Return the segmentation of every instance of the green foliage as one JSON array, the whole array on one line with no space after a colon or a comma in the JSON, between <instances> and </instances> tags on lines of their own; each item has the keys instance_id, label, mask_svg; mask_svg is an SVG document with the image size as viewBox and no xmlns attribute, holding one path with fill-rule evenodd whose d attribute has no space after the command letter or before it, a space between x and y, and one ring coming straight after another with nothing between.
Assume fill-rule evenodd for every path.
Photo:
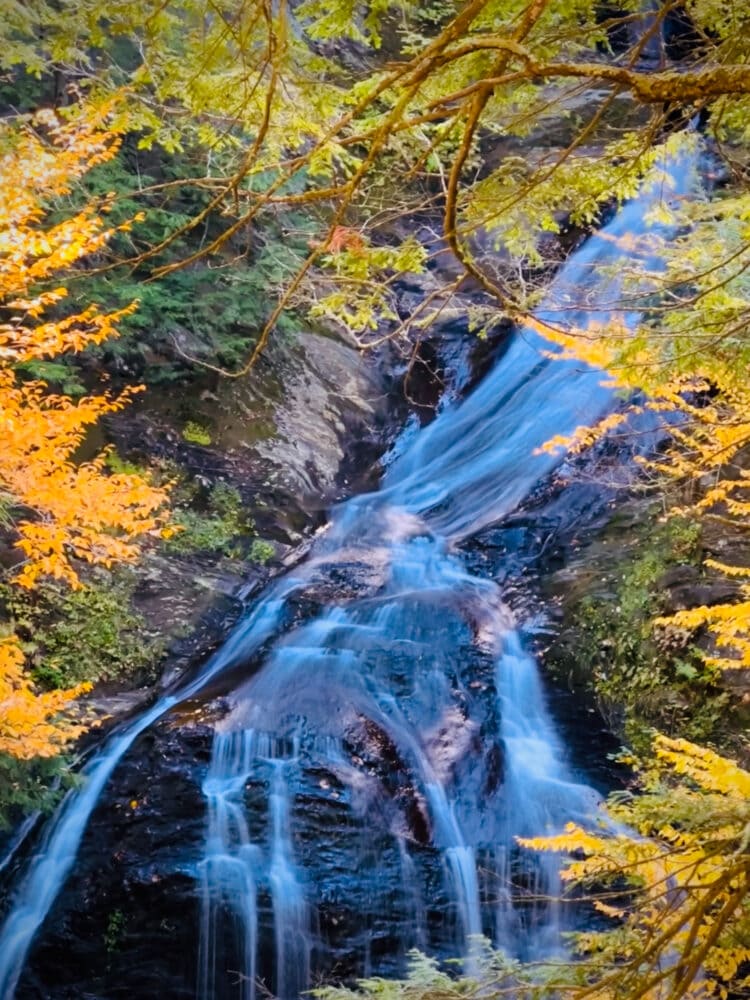
<instances>
[{"instance_id":1,"label":"green foliage","mask_svg":"<svg viewBox=\"0 0 750 1000\"><path fill-rule=\"evenodd\" d=\"M178 507L172 522L177 532L164 543L168 552L184 554L207 551L230 555L240 555L242 539L247 539L253 534L253 522L244 512L240 494L234 487L220 483L212 488L206 500L202 503L188 492L188 502L194 502L193 508Z\"/></svg>"},{"instance_id":2,"label":"green foliage","mask_svg":"<svg viewBox=\"0 0 750 1000\"><path fill-rule=\"evenodd\" d=\"M222 482L217 483L206 493L193 483L184 481L176 489L173 497L175 505L172 526L176 531L163 543L165 552L180 555L204 553L247 559L260 565L264 565L275 555L275 547L269 542L257 537L253 519L248 513L239 491L234 487Z\"/></svg>"},{"instance_id":3,"label":"green foliage","mask_svg":"<svg viewBox=\"0 0 750 1000\"><path fill-rule=\"evenodd\" d=\"M94 300L105 310L120 309L137 300L139 308L119 322L120 337L87 351L84 357L117 369L123 366L143 373L150 384L182 379L198 360L231 369L238 367L254 344L269 311L270 296L293 276L317 227L309 217L291 212L267 212L249 239L238 240L223 257L166 273L157 280L149 280L153 268L187 258L218 231L221 215L209 213L200 231L189 230L166 250L135 268L84 274L71 286L71 303L83 306ZM106 253L111 263L138 255L158 245L207 207L210 198L187 181L204 168L200 152L178 157L162 153L157 161L156 156L126 146L116 159L93 170L82 187L81 198L116 192L107 221L117 225L146 212L129 233L118 233L110 240ZM149 187L165 183L178 185L169 195L149 196ZM290 335L297 326L292 313L280 320L279 331Z\"/></svg>"},{"instance_id":4,"label":"green foliage","mask_svg":"<svg viewBox=\"0 0 750 1000\"><path fill-rule=\"evenodd\" d=\"M6 754L0 754L0 832L7 830L24 816L36 811L49 812L57 803L70 783L69 760L63 756L25 760Z\"/></svg>"},{"instance_id":5,"label":"green foliage","mask_svg":"<svg viewBox=\"0 0 750 1000\"><path fill-rule=\"evenodd\" d=\"M628 311L647 310L634 337L613 321L606 330L567 331L575 357L618 372L622 385L645 390L688 422L671 430L684 452L664 451L659 464L677 477L712 477L750 441L750 397L747 390L750 238L746 158L750 45L745 5L706 0L657 7L689 10L701 43L679 72L643 68L637 41L621 59L609 53L598 0L487 0L477 3L402 4L392 21L388 0L306 0L296 5L268 5L246 0L176 0L147 9L137 0L9 3L1 27L0 66L15 73L23 109L50 92L51 69L95 101L125 87L127 98L113 123L130 134L116 163L102 167L82 194L116 192L109 209L113 225L147 210L130 234L117 233L97 257L106 267L81 279L69 303L114 309L139 299L140 309L123 320L120 345L99 348L85 359L115 370L138 368L153 381L180 378L193 359L235 369L274 329L294 329L287 309L304 305L360 335L402 325L401 304L391 289L399 273L426 268L426 253L393 219L444 210L442 237L504 314L523 319L540 295L529 274L546 260L542 242L566 223L594 226L603 207L631 197L647 172L668 190L660 159L696 143L686 133L665 137L664 106L689 116L697 104L709 115L733 180L729 191L676 207L662 200L648 215L671 226L677 237L628 248L633 260L623 279ZM627 706L631 731L642 722L704 738L716 732L725 703L713 668L652 624L660 610L660 581L665 568L696 556L694 530L673 522L626 562L609 598L595 597L578 609L582 646L602 698ZM131 669L122 606L82 593L69 605L50 595L49 611L8 605L37 663L37 681L54 684ZM475 979L454 979L426 958L414 954L406 982L369 981L357 991L318 990L328 1000L371 995L399 998L546 994L544 970L524 971L487 951ZM249 553L262 562L272 547L256 539L237 492L218 485L207 495L193 495L176 516L182 530L166 543L171 552ZM619 928L598 953L614 983L623 962L639 980L644 926L657 937L664 918L691 897L678 883L672 899ZM719 873L733 899L739 859L747 856L747 816ZM663 797L676 830L655 832L677 848L692 818L675 807L686 800L671 787ZM708 494L720 516L750 514L748 501L724 484ZM662 986L597 992L573 965L559 977L579 975L583 996L660 996ZM639 39L655 14L637 0L616 4ZM395 60L375 60L386 24L397 34ZM104 930L107 949L115 950L124 926L117 910ZM209 444L205 428L187 425L186 440ZM59 368L45 370L51 384L73 387ZM625 122L620 99L629 94L638 108ZM444 305L438 300L417 319L424 326ZM66 614L64 630L56 632L52 608ZM689 397L706 395L719 401L692 407ZM735 608L720 635L731 640ZM658 950L647 959L658 970L665 955ZM311 217L316 204L326 225ZM108 267L130 258L128 269Z\"/></svg>"},{"instance_id":6,"label":"green foliage","mask_svg":"<svg viewBox=\"0 0 750 1000\"><path fill-rule=\"evenodd\" d=\"M410 273L418 274L424 270L428 252L411 236L395 247L378 247L368 245L358 233L351 234L345 229L343 234L337 231L341 244L340 248L324 257L324 262L334 273L334 290L320 297L310 308L311 317L328 316L356 334L369 330L375 331L384 320L398 320L398 315L394 307L392 295L388 295L390 282L394 276Z\"/></svg>"},{"instance_id":7,"label":"green foliage","mask_svg":"<svg viewBox=\"0 0 750 1000\"><path fill-rule=\"evenodd\" d=\"M187 442L207 446L211 444L211 437L207 428L193 421L188 421L184 426L182 430L182 437Z\"/></svg>"},{"instance_id":8,"label":"green foliage","mask_svg":"<svg viewBox=\"0 0 750 1000\"><path fill-rule=\"evenodd\" d=\"M598 927L569 934L572 951L566 961L558 955L546 962L517 963L479 939L473 943L470 975L452 976L434 960L411 951L407 977L401 980L365 979L352 988L321 988L312 993L323 1000L448 1000L511 997L515 1000L568 997L572 1000L632 1000L637 997L664 999L747 996L750 951L750 916L747 905L750 882L750 856L747 851L750 834L750 775L732 761L685 741L658 736L640 777L638 794L620 792L612 795L606 808L617 824L588 831L570 822L562 833L520 840L521 847L564 855L562 880L599 912Z\"/></svg>"},{"instance_id":9,"label":"green foliage","mask_svg":"<svg viewBox=\"0 0 750 1000\"><path fill-rule=\"evenodd\" d=\"M113 909L108 916L107 925L103 936L103 940L107 954L111 955L119 949L122 943L125 934L126 926L126 921L124 913L119 909Z\"/></svg>"},{"instance_id":10,"label":"green foliage","mask_svg":"<svg viewBox=\"0 0 750 1000\"><path fill-rule=\"evenodd\" d=\"M577 637L576 657L589 674L597 693L606 706L623 706L626 714L626 735L640 749L650 743L650 727L655 726L671 733L679 732L694 740L716 737L727 718L728 695L720 686L717 672L706 667L696 649L669 644L666 636L653 622L663 609L661 579L670 567L688 564L697 565L700 560L700 526L694 521L674 517L661 526L650 525L641 536L635 552L621 557L613 577L602 581L602 590L612 589L607 596L590 596L583 598L574 612L573 628Z\"/></svg>"},{"instance_id":11,"label":"green foliage","mask_svg":"<svg viewBox=\"0 0 750 1000\"><path fill-rule=\"evenodd\" d=\"M13 514L15 505L15 501L13 497L0 488L0 529L5 530L12 529L13 525Z\"/></svg>"},{"instance_id":12,"label":"green foliage","mask_svg":"<svg viewBox=\"0 0 750 1000\"><path fill-rule=\"evenodd\" d=\"M288 310L304 303L361 333L399 314L387 289L394 274L424 266L414 261L413 242L394 233L393 217L433 205L437 190L445 207L444 227L454 249L508 315L520 315L534 304L537 290L528 280L528 266L542 264L541 242L567 219L590 226L605 206L630 197L657 160L696 140L683 133L667 136L662 121L665 102L680 101L684 75L633 70L648 16L631 0L617 5L635 44L630 59L598 58L609 43L596 0L554 0L531 7L523 0L488 0L467 6L436 0L425 4L310 0L269 13L253 0L178 0L147 14L135 0L121 0L114 14L95 0L70 6L40 2L14 11L4 29L4 64L43 75L49 66L71 68L98 99L127 87L128 99L114 119L129 136L118 162L103 167L96 182L101 192L115 191L113 221L147 211L131 235L116 235L106 254L136 260L132 272L105 271L89 287L107 308L140 299L140 311L125 320L120 356L166 380L174 378L176 356L234 368L280 324L292 328ZM748 34L708 0L688 5L701 39L701 69L719 137L735 144L743 139ZM337 229L360 228L370 253L329 253ZM699 238L686 229L678 257L684 261L708 253L709 215ZM728 199L726 222L742 240L742 208ZM386 28L399 61L386 63L375 54ZM311 248L320 259L305 268L305 280L294 278ZM690 265L687 270L718 288L717 276ZM616 99L629 92L640 105L635 113ZM519 141L534 135L534 149L519 156ZM511 260L497 280L497 251ZM313 213L331 223L324 241ZM715 316L710 295L698 309ZM386 269L377 257L385 251L394 257ZM313 274L325 283L323 291L307 280ZM169 270L180 259L191 266ZM697 96L684 92L686 106Z\"/></svg>"},{"instance_id":13,"label":"green foliage","mask_svg":"<svg viewBox=\"0 0 750 1000\"><path fill-rule=\"evenodd\" d=\"M412 11L412 16L416 25L428 32L432 32L438 26L442 25L455 14L456 4L451 0L430 0L426 3L419 4L416 10Z\"/></svg>"},{"instance_id":14,"label":"green foliage","mask_svg":"<svg viewBox=\"0 0 750 1000\"><path fill-rule=\"evenodd\" d=\"M206 495L191 483L183 483L175 492L175 509L172 525L177 531L163 543L167 553L183 555L204 552L209 552L225 556L247 558L261 565L273 557L275 550L271 543L256 537L254 522L247 512L239 491L230 485L219 482Z\"/></svg>"},{"instance_id":15,"label":"green foliage","mask_svg":"<svg viewBox=\"0 0 750 1000\"><path fill-rule=\"evenodd\" d=\"M70 362L68 358L54 361L35 360L26 362L17 366L16 370L22 377L34 380L42 380L55 389L68 396L77 397L85 395L87 390L74 366Z\"/></svg>"},{"instance_id":16,"label":"green foliage","mask_svg":"<svg viewBox=\"0 0 750 1000\"><path fill-rule=\"evenodd\" d=\"M325 987L312 990L311 995L323 1000L369 1000L376 997L385 1000L456 1000L469 997L486 997L490 1000L517 991L519 995L533 987L541 992L537 995L544 995L544 982L550 971L540 964L535 970L524 969L521 964L508 958L503 952L493 950L487 940L480 938L473 940L471 960L472 976L459 977L443 969L437 961L416 950L409 951L407 978L392 980L373 978L360 980L355 988L339 987ZM452 966L457 967L464 963L452 962Z\"/></svg>"},{"instance_id":17,"label":"green foliage","mask_svg":"<svg viewBox=\"0 0 750 1000\"><path fill-rule=\"evenodd\" d=\"M748 908L750 885L750 775L732 760L683 739L670 739L657 733L639 780L639 794L613 793L606 806L617 825L586 830L571 821L561 833L518 841L523 847L567 855L562 881L585 889L595 908L609 920L607 926L573 934L577 963L562 967L561 982L573 987L566 996L624 1000L645 997L661 1000L707 997L729 998L747 996L747 964L750 959L750 915ZM577 990L568 973L581 970Z\"/></svg>"},{"instance_id":18,"label":"green foliage","mask_svg":"<svg viewBox=\"0 0 750 1000\"><path fill-rule=\"evenodd\" d=\"M106 466L113 474L137 475L147 480L151 477L152 470L142 465L123 459L115 450L108 451L105 461Z\"/></svg>"},{"instance_id":19,"label":"green foliage","mask_svg":"<svg viewBox=\"0 0 750 1000\"><path fill-rule=\"evenodd\" d=\"M138 676L151 667L161 651L160 647L144 637L145 623L130 607L134 581L131 574L115 575L105 574L75 591L54 582L42 583L34 592L0 584L0 599L10 628L21 638L34 681L44 689L67 688L81 682Z\"/></svg>"},{"instance_id":20,"label":"green foliage","mask_svg":"<svg viewBox=\"0 0 750 1000\"><path fill-rule=\"evenodd\" d=\"M32 113L50 99L49 92L51 87L45 85L49 80L44 82L20 68L4 74L0 78L0 107L10 106L22 113Z\"/></svg>"},{"instance_id":21,"label":"green foliage","mask_svg":"<svg viewBox=\"0 0 750 1000\"><path fill-rule=\"evenodd\" d=\"M381 40L379 28L381 19L391 8L391 0L371 0L366 4L352 0L305 0L299 6L298 12L304 23L309 37L320 40L339 39L347 38L364 43L370 42L376 48L380 46Z\"/></svg>"},{"instance_id":22,"label":"green foliage","mask_svg":"<svg viewBox=\"0 0 750 1000\"><path fill-rule=\"evenodd\" d=\"M248 554L250 559L258 564L263 565L269 561L275 555L275 550L272 544L267 541L260 539L255 539L251 545Z\"/></svg>"}]
</instances>

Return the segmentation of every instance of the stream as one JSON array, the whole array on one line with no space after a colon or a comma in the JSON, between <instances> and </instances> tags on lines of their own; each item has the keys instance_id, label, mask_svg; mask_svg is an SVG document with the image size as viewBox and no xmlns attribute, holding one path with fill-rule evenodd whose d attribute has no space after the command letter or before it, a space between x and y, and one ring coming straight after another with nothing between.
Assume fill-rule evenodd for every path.
<instances>
[{"instance_id":1,"label":"stream","mask_svg":"<svg viewBox=\"0 0 750 1000\"><path fill-rule=\"evenodd\" d=\"M546 700L537 665L526 649L497 582L468 572L460 544L513 511L560 461L559 455L537 451L547 440L595 421L612 406L613 394L593 368L553 357L537 333L521 329L493 369L464 400L444 406L432 423L401 441L378 489L337 506L306 559L270 586L220 649L191 680L115 731L85 763L81 781L48 820L16 880L0 937L0 997L51 995L23 986L25 967L62 904L93 812L144 733L186 702L221 693L226 710L216 724L209 760L195 772L204 811L202 842L184 845L179 864L193 882L193 911L184 911L195 953L185 956L179 986L107 991L96 996L195 996L209 1000L251 1000L264 995L259 980L281 1000L294 1000L314 983L372 973L397 974L412 946L439 956L464 955L470 969L480 934L515 957L530 959L556 954L571 917L559 902L558 860L521 853L514 838L554 832L568 822L595 823L599 797L571 767ZM649 207L688 191L695 182L694 162L670 166L675 183L648 187L570 256L552 282L539 319L583 326L616 318L631 326L638 316L617 310L618 270L633 254L649 255ZM55 996L95 996L72 988Z\"/></svg>"}]
</instances>

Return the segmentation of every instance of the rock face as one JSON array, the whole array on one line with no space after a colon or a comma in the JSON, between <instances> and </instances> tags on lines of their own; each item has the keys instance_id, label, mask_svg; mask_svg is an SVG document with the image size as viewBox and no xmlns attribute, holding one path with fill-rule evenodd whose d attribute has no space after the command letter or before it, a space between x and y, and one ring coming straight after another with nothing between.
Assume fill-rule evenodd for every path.
<instances>
[{"instance_id":1,"label":"rock face","mask_svg":"<svg viewBox=\"0 0 750 1000\"><path fill-rule=\"evenodd\" d=\"M357 466L356 458L370 450L371 461L382 446L388 423L386 397L392 377L377 357L366 358L344 341L318 333L306 332L297 334L293 343L273 343L251 376L230 386L221 402L222 414L217 430L216 446L241 464L249 460L264 470L261 491L274 508L285 498L291 512L295 503L306 513L318 513L328 505L342 486L342 478Z\"/></svg>"},{"instance_id":2,"label":"rock face","mask_svg":"<svg viewBox=\"0 0 750 1000\"><path fill-rule=\"evenodd\" d=\"M241 379L215 381L206 376L181 389L152 389L124 414L110 421L113 440L124 454L141 452L175 461L200 482L228 482L239 490L248 511L263 534L293 545L322 518L322 513L339 494L348 473L376 460L399 418L391 412L388 393L393 391L400 375L383 355L364 357L352 346L332 335L302 331L293 336L273 339L253 370ZM205 430L205 445L185 440L179 430L189 421Z\"/></svg>"}]
</instances>

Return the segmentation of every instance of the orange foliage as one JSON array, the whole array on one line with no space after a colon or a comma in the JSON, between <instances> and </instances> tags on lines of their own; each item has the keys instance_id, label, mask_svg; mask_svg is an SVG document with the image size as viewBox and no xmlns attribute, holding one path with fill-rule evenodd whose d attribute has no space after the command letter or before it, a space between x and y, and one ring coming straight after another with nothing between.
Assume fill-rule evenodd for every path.
<instances>
[{"instance_id":1,"label":"orange foliage","mask_svg":"<svg viewBox=\"0 0 750 1000\"><path fill-rule=\"evenodd\" d=\"M13 637L0 640L0 751L23 759L54 756L65 742L78 736L85 727L64 718L60 715L79 694L91 687L85 683L71 689L38 694L32 690L23 671L24 656Z\"/></svg>"},{"instance_id":2,"label":"orange foliage","mask_svg":"<svg viewBox=\"0 0 750 1000\"><path fill-rule=\"evenodd\" d=\"M347 250L355 254L361 254L365 249L365 241L359 231L345 226L338 225L334 227L333 231L325 244L315 240L308 241L311 249L324 249L330 253L336 254Z\"/></svg>"},{"instance_id":3,"label":"orange foliage","mask_svg":"<svg viewBox=\"0 0 750 1000\"><path fill-rule=\"evenodd\" d=\"M133 390L114 398L104 393L77 401L49 393L45 382L19 382L13 367L22 362L53 357L65 351L77 351L115 334L117 320L132 309L106 314L94 306L62 318L49 315L66 297L65 287L39 290L40 283L49 284L59 272L101 248L113 232L105 226L100 212L107 207L92 205L59 223L48 223L46 208L51 199L70 193L71 185L95 165L114 156L118 139L103 126L107 110L63 124L49 111L12 134L6 129L0 166L0 482L14 515L15 544L25 556L14 582L30 589L44 575L64 580L74 587L80 586L76 561L107 565L136 557L138 537L161 530L165 492L130 474L107 475L103 455L88 463L76 464L75 455L89 427L102 415L123 408ZM23 672L23 654L12 636L0 644L0 750L24 757L51 755L81 729L56 718L81 689L36 695Z\"/></svg>"}]
</instances>

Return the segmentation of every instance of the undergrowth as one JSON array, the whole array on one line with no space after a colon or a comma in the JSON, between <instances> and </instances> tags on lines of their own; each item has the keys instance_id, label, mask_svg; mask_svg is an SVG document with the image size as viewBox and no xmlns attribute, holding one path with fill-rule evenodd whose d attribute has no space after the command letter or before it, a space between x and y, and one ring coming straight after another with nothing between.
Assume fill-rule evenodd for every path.
<instances>
[{"instance_id":1,"label":"undergrowth","mask_svg":"<svg viewBox=\"0 0 750 1000\"><path fill-rule=\"evenodd\" d=\"M35 683L45 690L70 687L82 682L94 682L142 675L151 668L162 652L160 643L144 638L145 622L132 608L131 600L136 581L132 573L124 571L116 574L103 573L90 579L81 589L72 590L54 581L45 581L33 592L12 585L0 584L0 603L7 628L19 636Z\"/></svg>"},{"instance_id":2,"label":"undergrowth","mask_svg":"<svg viewBox=\"0 0 750 1000\"><path fill-rule=\"evenodd\" d=\"M22 760L7 754L0 754L0 833L4 833L10 829L23 817L35 811L48 812L55 806L71 783L70 762L65 755L49 758L36 758L32 760Z\"/></svg>"},{"instance_id":3,"label":"undergrowth","mask_svg":"<svg viewBox=\"0 0 750 1000\"><path fill-rule=\"evenodd\" d=\"M472 974L459 977L453 972L449 972L434 959L416 950L409 952L406 978L400 979L387 979L376 977L359 980L355 987L329 986L312 990L311 995L322 1000L369 1000L376 997L380 1000L458 1000L472 997L493 999L501 996L518 995L533 991L539 997L544 995L545 968L540 965L534 968L534 984L533 988L529 969L506 957L503 952L493 950L486 939L477 939L474 945L471 963ZM465 963L459 960L448 964L456 970Z\"/></svg>"},{"instance_id":4,"label":"undergrowth","mask_svg":"<svg viewBox=\"0 0 750 1000\"><path fill-rule=\"evenodd\" d=\"M152 281L152 268L188 257L221 231L219 216L208 215L204 226L177 239L165 253L129 269L82 275L80 284L71 287L71 301L79 306L96 300L103 310L116 310L138 300L138 310L119 321L120 337L87 351L83 362L104 363L109 370L139 372L149 384L182 381L195 370L195 359L234 370L244 363L266 319L270 300L269 291L282 286L296 271L308 250L307 242L316 230L315 222L298 212L266 213L247 242L227 247L227 256L176 270ZM115 233L107 251L112 260L126 260L160 243L206 207L209 196L199 188L188 184L170 198L143 196L149 185L191 178L201 167L189 150L179 156L138 150L126 142L118 157L88 174L82 198L118 191L107 220L114 226L145 212L129 233ZM278 335L291 336L298 327L294 315L283 315L278 321Z\"/></svg>"},{"instance_id":5,"label":"undergrowth","mask_svg":"<svg viewBox=\"0 0 750 1000\"><path fill-rule=\"evenodd\" d=\"M620 553L615 567L606 573L598 594L583 598L572 613L578 664L588 673L606 714L624 713L624 733L632 745L644 748L650 743L652 727L699 741L715 738L725 718L730 696L721 688L719 675L702 661L700 651L691 642L675 643L669 633L656 627L653 620L665 611L663 577L671 567L700 564L700 528L696 523L675 517L660 525L647 525L634 551Z\"/></svg>"},{"instance_id":6,"label":"undergrowth","mask_svg":"<svg viewBox=\"0 0 750 1000\"><path fill-rule=\"evenodd\" d=\"M254 536L254 523L244 510L241 497L237 489L224 483L218 483L211 488L207 496L203 497L195 486L187 485L182 487L173 516L173 525L175 532L165 543L166 552L185 554L207 551L227 555L240 556Z\"/></svg>"}]
</instances>

